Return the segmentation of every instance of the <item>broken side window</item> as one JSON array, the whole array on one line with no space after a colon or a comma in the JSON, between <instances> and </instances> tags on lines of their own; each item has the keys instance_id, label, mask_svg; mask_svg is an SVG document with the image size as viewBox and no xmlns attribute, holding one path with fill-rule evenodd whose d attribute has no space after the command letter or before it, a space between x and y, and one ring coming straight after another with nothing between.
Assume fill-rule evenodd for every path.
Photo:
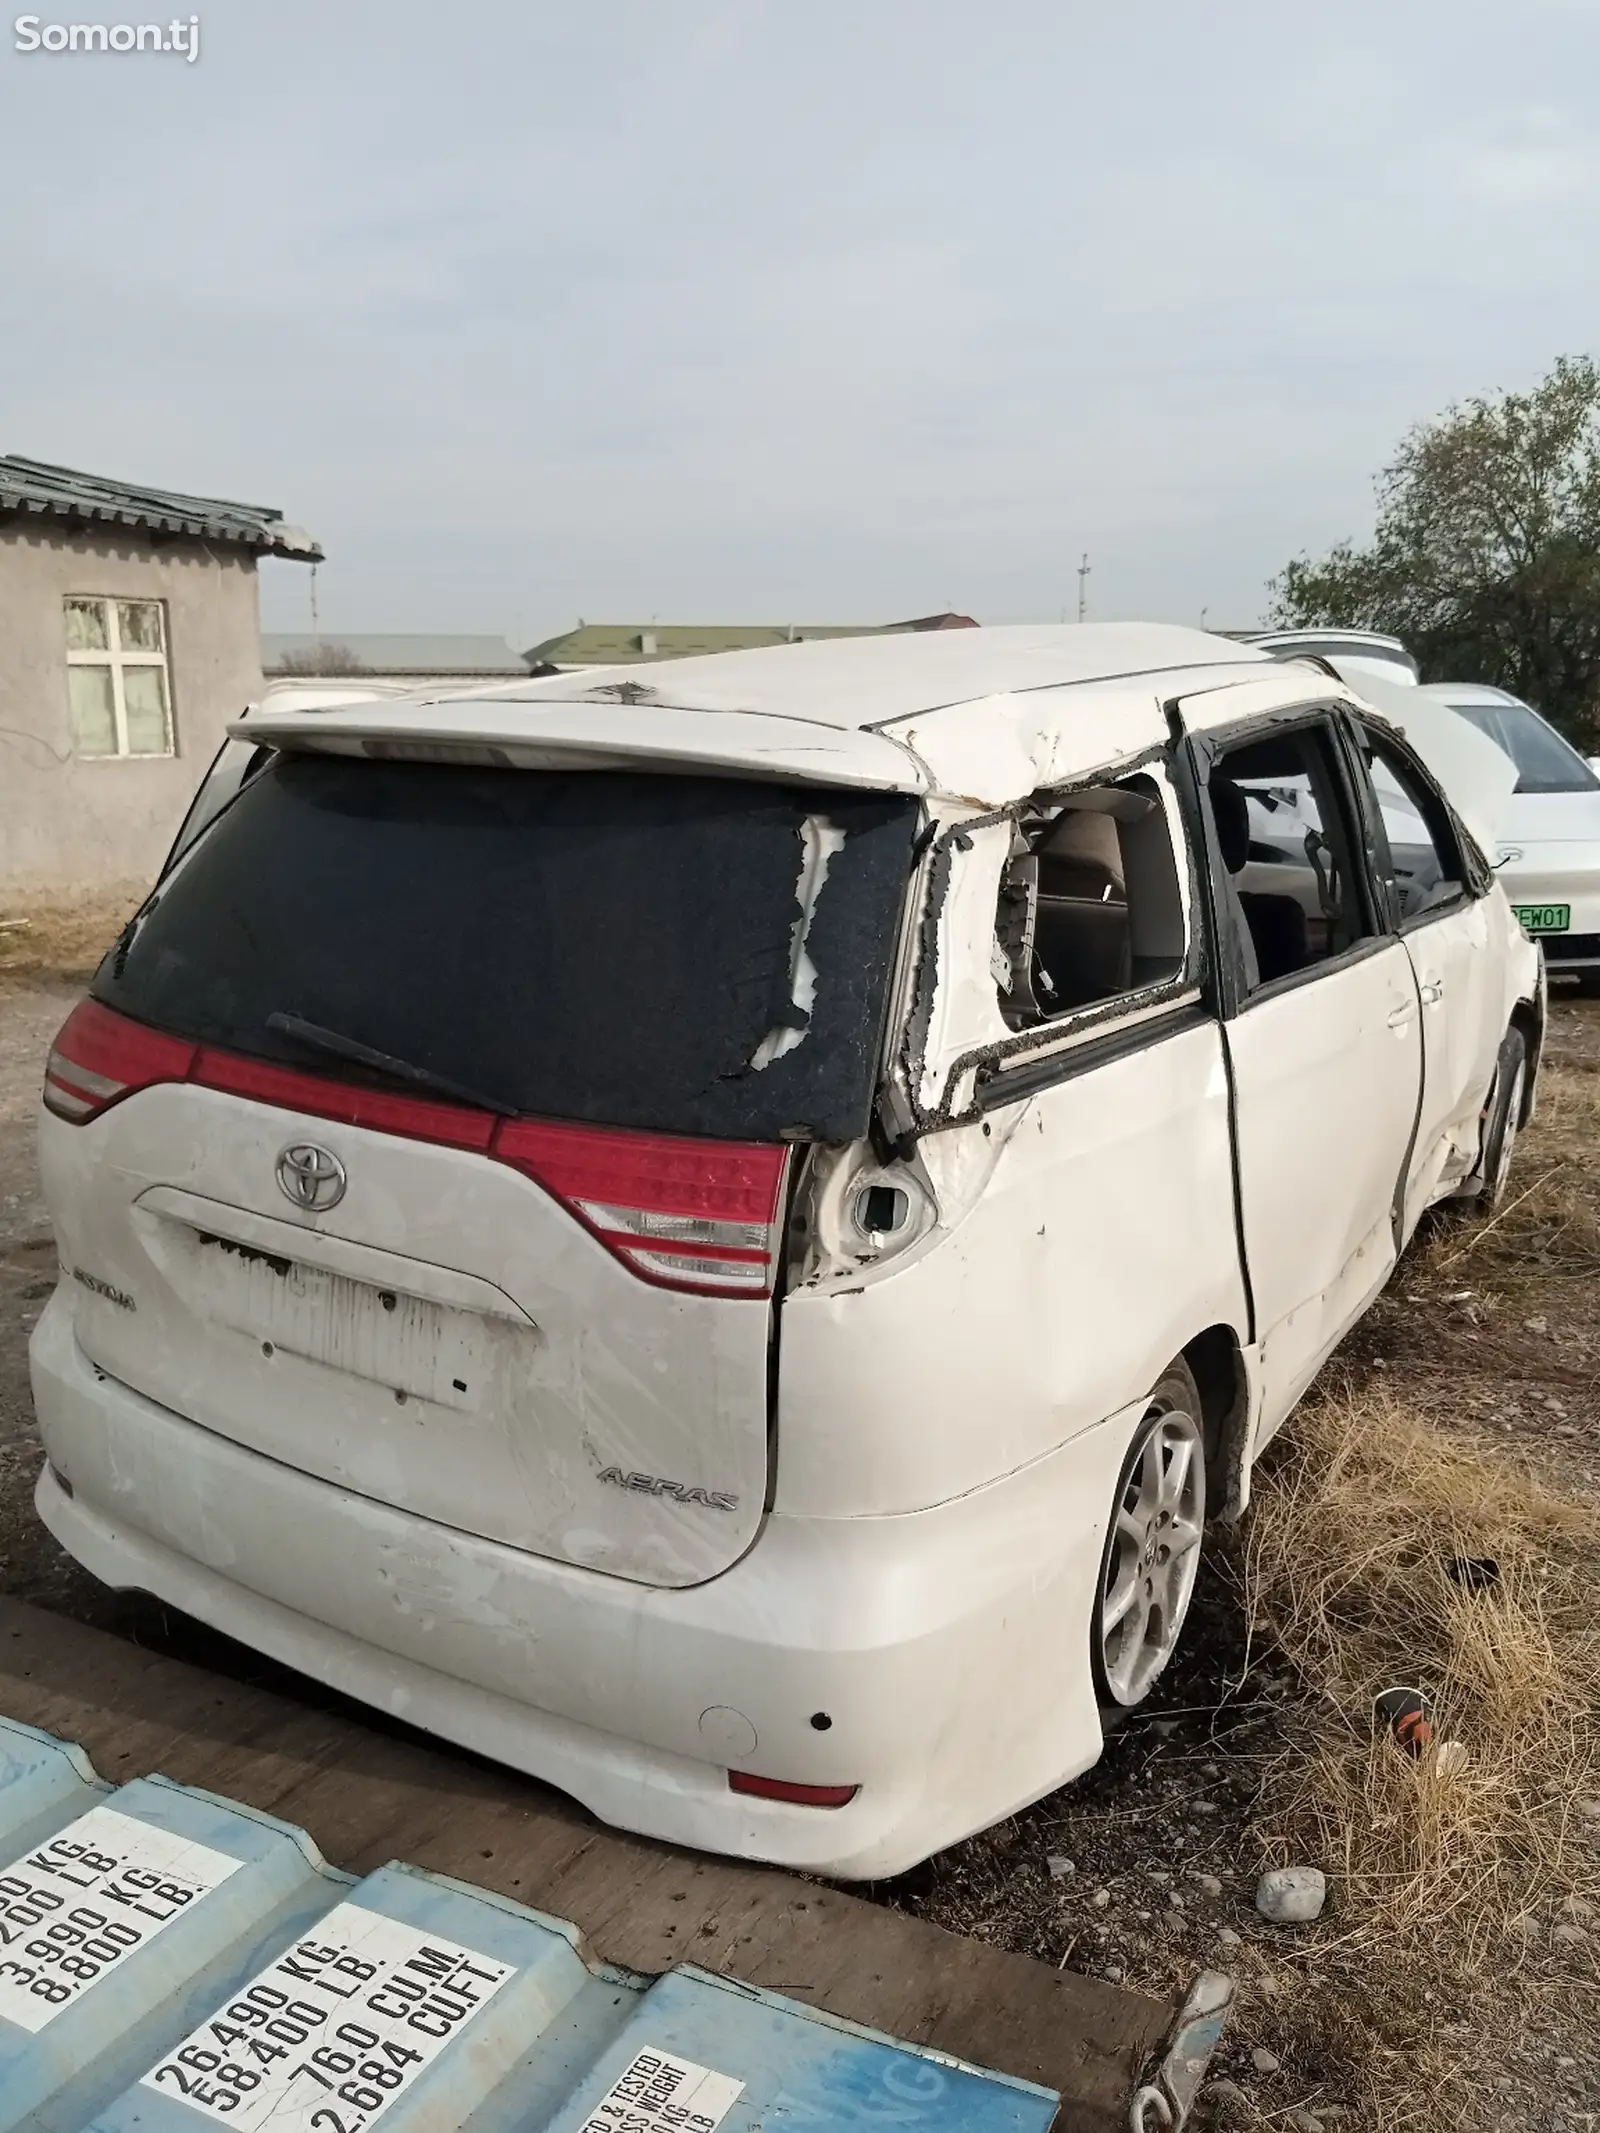
<instances>
[{"instance_id":1,"label":"broken side window","mask_svg":"<svg viewBox=\"0 0 1600 2133\"><path fill-rule=\"evenodd\" d=\"M1025 1029L1175 978L1185 966L1187 935L1178 859L1160 787L1152 777L1141 773L1112 784L1077 790L1058 799L1041 796L1013 822L1011 854L1001 880L992 966L1003 1017L1012 1029Z\"/></svg>"}]
</instances>

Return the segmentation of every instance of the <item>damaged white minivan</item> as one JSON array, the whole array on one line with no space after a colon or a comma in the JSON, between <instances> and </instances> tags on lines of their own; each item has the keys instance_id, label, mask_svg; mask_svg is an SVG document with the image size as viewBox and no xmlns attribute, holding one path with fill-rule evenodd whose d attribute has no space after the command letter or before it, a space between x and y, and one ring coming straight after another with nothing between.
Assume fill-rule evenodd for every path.
<instances>
[{"instance_id":1,"label":"damaged white minivan","mask_svg":"<svg viewBox=\"0 0 1600 2133\"><path fill-rule=\"evenodd\" d=\"M1106 625L837 640L435 697L253 715L238 727L175 860L61 1031L49 1062L40 1150L63 1276L32 1340L44 1520L77 1559L361 1699L566 1789L608 1822L683 1843L850 1877L890 1875L1064 1783L1097 1759L1104 1713L1144 1698L1179 1640L1208 1521L1244 1507L1253 1457L1385 1278L1430 1203L1495 1197L1530 1103L1545 1017L1540 964L1481 854L1512 776L1501 751L1439 705L1385 720L1331 673L1175 627Z\"/></svg>"}]
</instances>

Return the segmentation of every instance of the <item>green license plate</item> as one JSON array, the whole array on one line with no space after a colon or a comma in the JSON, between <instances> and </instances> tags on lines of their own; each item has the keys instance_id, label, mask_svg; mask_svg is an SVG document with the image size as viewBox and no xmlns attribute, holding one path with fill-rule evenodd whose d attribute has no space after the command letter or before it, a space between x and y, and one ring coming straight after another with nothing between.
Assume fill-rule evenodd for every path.
<instances>
[{"instance_id":1,"label":"green license plate","mask_svg":"<svg viewBox=\"0 0 1600 2133\"><path fill-rule=\"evenodd\" d=\"M1513 905L1515 915L1524 929L1531 934L1560 933L1568 930L1570 925L1570 904L1545 904Z\"/></svg>"}]
</instances>

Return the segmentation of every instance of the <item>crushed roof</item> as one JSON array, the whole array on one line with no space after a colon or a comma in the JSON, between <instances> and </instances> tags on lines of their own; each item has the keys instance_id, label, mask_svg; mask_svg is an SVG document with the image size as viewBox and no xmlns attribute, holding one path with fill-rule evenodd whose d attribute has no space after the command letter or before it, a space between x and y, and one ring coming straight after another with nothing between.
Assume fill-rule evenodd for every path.
<instances>
[{"instance_id":1,"label":"crushed roof","mask_svg":"<svg viewBox=\"0 0 1600 2133\"><path fill-rule=\"evenodd\" d=\"M692 709L749 711L833 726L862 728L990 696L1214 666L1266 663L1267 654L1197 629L1158 623L1108 623L1077 625L1025 625L917 632L882 631L680 658L647 679L624 664L608 672L562 673L495 690L494 699L503 702L629 702Z\"/></svg>"},{"instance_id":2,"label":"crushed roof","mask_svg":"<svg viewBox=\"0 0 1600 2133\"><path fill-rule=\"evenodd\" d=\"M15 455L0 455L0 519L52 518L127 528L152 535L179 535L242 546L254 551L313 563L323 560L322 547L304 530L286 523L281 512L272 508L178 493L127 483Z\"/></svg>"},{"instance_id":3,"label":"crushed roof","mask_svg":"<svg viewBox=\"0 0 1600 2133\"><path fill-rule=\"evenodd\" d=\"M317 635L264 632L261 638L263 673L368 673L378 675L512 678L527 676L528 664L503 638L487 634L396 633L321 633ZM318 660L329 662L325 668L315 665Z\"/></svg>"},{"instance_id":4,"label":"crushed roof","mask_svg":"<svg viewBox=\"0 0 1600 2133\"><path fill-rule=\"evenodd\" d=\"M269 701L231 731L293 747L434 746L480 754L485 741L529 766L679 768L872 789L946 793L976 804L999 805L1082 772L1137 759L1169 739L1167 699L1262 682L1279 698L1328 686L1257 651L1197 631L1163 625L1111 624L959 630L814 641L667 663L570 672L514 683L417 691L399 699L276 712Z\"/></svg>"}]
</instances>

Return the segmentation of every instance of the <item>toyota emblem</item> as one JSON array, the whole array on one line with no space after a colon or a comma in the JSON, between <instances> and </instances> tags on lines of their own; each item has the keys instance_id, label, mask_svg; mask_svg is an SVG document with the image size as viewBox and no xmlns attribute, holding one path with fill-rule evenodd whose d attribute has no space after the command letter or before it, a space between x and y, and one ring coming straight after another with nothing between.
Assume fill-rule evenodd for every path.
<instances>
[{"instance_id":1,"label":"toyota emblem","mask_svg":"<svg viewBox=\"0 0 1600 2133\"><path fill-rule=\"evenodd\" d=\"M347 1179L343 1164L331 1152L315 1144L294 1144L284 1149L277 1159L276 1174L280 1188L288 1199L301 1210L314 1213L325 1212L339 1203L345 1194Z\"/></svg>"}]
</instances>

